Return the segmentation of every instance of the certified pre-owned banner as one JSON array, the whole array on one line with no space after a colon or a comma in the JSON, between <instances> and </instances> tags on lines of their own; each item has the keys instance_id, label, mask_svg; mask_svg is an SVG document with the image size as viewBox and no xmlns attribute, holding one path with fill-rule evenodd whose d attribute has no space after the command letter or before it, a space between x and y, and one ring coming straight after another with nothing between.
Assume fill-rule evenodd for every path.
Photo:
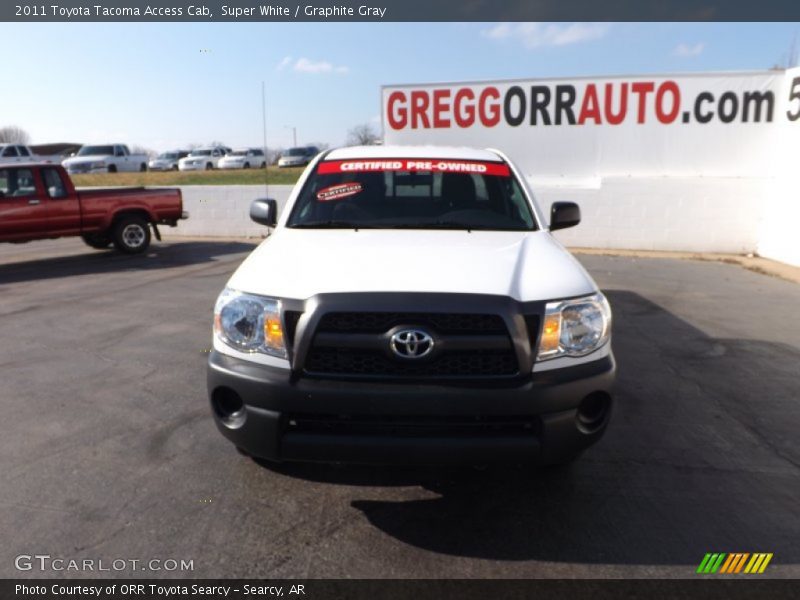
<instances>
[{"instance_id":1,"label":"certified pre-owned banner","mask_svg":"<svg viewBox=\"0 0 800 600\"><path fill-rule=\"evenodd\" d=\"M800 69L784 71L637 77L601 77L549 80L492 81L468 83L389 86L383 87L383 128L387 143L426 143L500 147L519 160L529 173L541 175L579 174L589 176L642 175L673 175L760 176L774 174L781 166L782 149L800 134Z\"/></svg>"}]
</instances>

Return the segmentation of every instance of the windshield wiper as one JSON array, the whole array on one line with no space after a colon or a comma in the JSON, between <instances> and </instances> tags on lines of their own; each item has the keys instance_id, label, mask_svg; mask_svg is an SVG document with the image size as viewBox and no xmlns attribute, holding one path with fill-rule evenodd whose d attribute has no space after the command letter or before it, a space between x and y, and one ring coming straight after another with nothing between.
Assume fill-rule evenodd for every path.
<instances>
[{"instance_id":1,"label":"windshield wiper","mask_svg":"<svg viewBox=\"0 0 800 600\"><path fill-rule=\"evenodd\" d=\"M331 220L325 221L313 221L289 225L290 228L328 229L366 229L375 228L375 226L367 224L360 224L347 221Z\"/></svg>"}]
</instances>

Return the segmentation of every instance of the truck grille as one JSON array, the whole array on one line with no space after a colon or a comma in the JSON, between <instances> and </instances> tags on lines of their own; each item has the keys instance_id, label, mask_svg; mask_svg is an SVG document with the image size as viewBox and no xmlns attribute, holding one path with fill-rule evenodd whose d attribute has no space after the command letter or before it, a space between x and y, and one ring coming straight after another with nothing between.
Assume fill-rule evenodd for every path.
<instances>
[{"instance_id":1,"label":"truck grille","mask_svg":"<svg viewBox=\"0 0 800 600\"><path fill-rule=\"evenodd\" d=\"M412 363L406 360L393 360L374 351L356 351L348 349L326 349L314 348L306 361L306 371L317 374L327 373L341 375L391 376L410 377L458 377L514 375L517 371L517 360L511 351L489 351L451 352L429 362Z\"/></svg>"},{"instance_id":2,"label":"truck grille","mask_svg":"<svg viewBox=\"0 0 800 600\"><path fill-rule=\"evenodd\" d=\"M413 324L419 326L427 326L443 334L452 333L486 333L507 334L505 323L499 315L483 314L421 313L372 312L360 313L340 312L342 313L329 313L323 316L318 327L318 331L331 332L364 333L383 333L395 326L401 324Z\"/></svg>"},{"instance_id":3,"label":"truck grille","mask_svg":"<svg viewBox=\"0 0 800 600\"><path fill-rule=\"evenodd\" d=\"M400 379L475 378L508 377L517 374L519 370L517 357L504 320L498 315L485 314L372 312L358 313L341 312L324 314L318 325L304 365L304 371L311 376L362 377L386 377ZM436 351L430 358L412 359L396 357L389 350L389 332L398 325L424 329L437 339Z\"/></svg>"}]
</instances>

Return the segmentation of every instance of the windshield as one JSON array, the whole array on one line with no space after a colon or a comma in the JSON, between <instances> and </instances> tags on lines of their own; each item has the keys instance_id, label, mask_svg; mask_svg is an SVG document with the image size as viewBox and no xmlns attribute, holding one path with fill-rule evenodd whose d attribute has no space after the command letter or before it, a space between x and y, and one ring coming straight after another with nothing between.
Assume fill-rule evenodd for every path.
<instances>
[{"instance_id":1,"label":"windshield","mask_svg":"<svg viewBox=\"0 0 800 600\"><path fill-rule=\"evenodd\" d=\"M506 163L432 159L381 159L377 160L328 161L320 162L303 187L286 225L295 228L398 228L533 231L536 227L530 207L518 182Z\"/></svg>"},{"instance_id":2,"label":"windshield","mask_svg":"<svg viewBox=\"0 0 800 600\"><path fill-rule=\"evenodd\" d=\"M83 146L79 151L77 155L79 156L96 155L114 155L114 150L113 146Z\"/></svg>"},{"instance_id":3,"label":"windshield","mask_svg":"<svg viewBox=\"0 0 800 600\"><path fill-rule=\"evenodd\" d=\"M158 159L175 159L178 157L177 153L162 153L157 156Z\"/></svg>"},{"instance_id":4,"label":"windshield","mask_svg":"<svg viewBox=\"0 0 800 600\"><path fill-rule=\"evenodd\" d=\"M286 157L301 156L305 156L309 151L305 148L291 148L285 151L282 156Z\"/></svg>"},{"instance_id":5,"label":"windshield","mask_svg":"<svg viewBox=\"0 0 800 600\"><path fill-rule=\"evenodd\" d=\"M190 152L189 156L210 156L211 154L211 150L194 150Z\"/></svg>"}]
</instances>

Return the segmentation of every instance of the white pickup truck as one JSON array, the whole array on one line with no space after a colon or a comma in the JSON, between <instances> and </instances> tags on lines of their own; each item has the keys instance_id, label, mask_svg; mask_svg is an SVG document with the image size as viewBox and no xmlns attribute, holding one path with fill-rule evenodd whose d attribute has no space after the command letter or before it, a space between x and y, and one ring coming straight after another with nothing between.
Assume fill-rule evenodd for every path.
<instances>
[{"instance_id":1,"label":"white pickup truck","mask_svg":"<svg viewBox=\"0 0 800 600\"><path fill-rule=\"evenodd\" d=\"M86 145L81 148L76 155L63 161L62 166L71 174L97 173L134 172L147 170L148 156L144 154L131 154L128 146L121 144L113 144L111 145Z\"/></svg>"},{"instance_id":2,"label":"white pickup truck","mask_svg":"<svg viewBox=\"0 0 800 600\"><path fill-rule=\"evenodd\" d=\"M19 144L7 143L2 143L0 146L0 165L5 165L19 163L28 163L40 160L27 146Z\"/></svg>"},{"instance_id":3,"label":"white pickup truck","mask_svg":"<svg viewBox=\"0 0 800 600\"><path fill-rule=\"evenodd\" d=\"M550 232L578 224L581 210L572 202L554 202L547 217L513 163L498 151L432 147L373 146L338 149L318 155L302 174L278 220L276 200L255 200L250 218L275 230L235 271L215 304L213 346L208 369L208 394L218 430L244 453L271 460L383 463L410 463L569 462L603 435L611 412L615 363L611 348L611 311L596 283Z\"/></svg>"}]
</instances>

